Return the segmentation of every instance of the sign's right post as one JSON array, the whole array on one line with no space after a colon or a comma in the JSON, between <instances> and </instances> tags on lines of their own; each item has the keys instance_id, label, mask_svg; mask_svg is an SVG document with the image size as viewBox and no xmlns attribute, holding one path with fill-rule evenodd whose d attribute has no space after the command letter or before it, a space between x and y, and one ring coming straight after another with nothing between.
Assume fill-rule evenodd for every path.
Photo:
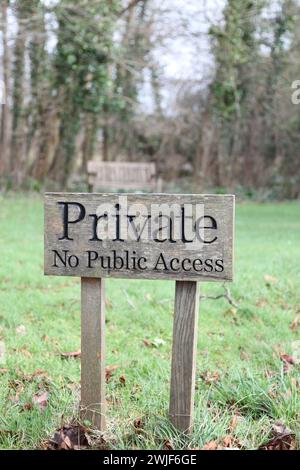
<instances>
[{"instance_id":1,"label":"sign's right post","mask_svg":"<svg viewBox=\"0 0 300 470\"><path fill-rule=\"evenodd\" d=\"M183 432L190 433L192 429L194 410L195 377L197 346L198 318L199 304L199 284L195 281L176 281L173 335L170 399L169 413L172 424L178 429Z\"/></svg>"}]
</instances>

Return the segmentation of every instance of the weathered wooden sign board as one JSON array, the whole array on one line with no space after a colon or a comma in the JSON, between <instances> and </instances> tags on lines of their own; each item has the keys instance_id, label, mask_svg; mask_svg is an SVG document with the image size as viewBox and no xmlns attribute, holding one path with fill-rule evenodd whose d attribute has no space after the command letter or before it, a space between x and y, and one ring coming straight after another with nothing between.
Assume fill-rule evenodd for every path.
<instances>
[{"instance_id":1,"label":"weathered wooden sign board","mask_svg":"<svg viewBox=\"0 0 300 470\"><path fill-rule=\"evenodd\" d=\"M234 196L228 195L109 194L47 193L45 197L45 275L80 276L82 284L81 401L82 416L91 420L97 428L104 431L106 414L105 397L105 348L104 277L111 277L133 279L167 279L176 281L173 340L170 406L170 418L174 425L182 431L190 431L192 423L194 402L195 366L199 301L199 281L232 281L233 272Z\"/></svg>"}]
</instances>

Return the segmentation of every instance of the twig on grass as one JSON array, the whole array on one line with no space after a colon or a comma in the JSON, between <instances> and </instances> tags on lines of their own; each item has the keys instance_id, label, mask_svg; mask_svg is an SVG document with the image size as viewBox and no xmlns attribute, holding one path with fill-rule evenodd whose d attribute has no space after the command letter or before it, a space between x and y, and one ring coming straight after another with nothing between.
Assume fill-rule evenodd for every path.
<instances>
[{"instance_id":1,"label":"twig on grass","mask_svg":"<svg viewBox=\"0 0 300 470\"><path fill-rule=\"evenodd\" d=\"M222 298L225 298L228 302L231 305L235 308L239 309L239 306L235 301L233 298L229 288L226 284L227 283L223 283L222 286L225 292L221 294L219 294L215 296L200 295L200 299L203 300L218 300Z\"/></svg>"}]
</instances>

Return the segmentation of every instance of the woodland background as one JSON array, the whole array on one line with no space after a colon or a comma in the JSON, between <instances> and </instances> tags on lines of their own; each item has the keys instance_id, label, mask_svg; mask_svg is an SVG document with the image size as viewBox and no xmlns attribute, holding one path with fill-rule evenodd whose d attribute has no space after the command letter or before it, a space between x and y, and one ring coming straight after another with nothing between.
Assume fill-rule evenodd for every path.
<instances>
[{"instance_id":1,"label":"woodland background","mask_svg":"<svg viewBox=\"0 0 300 470\"><path fill-rule=\"evenodd\" d=\"M180 14L182 1L130 0L1 0L0 77L6 91L6 103L1 106L0 129L0 189L84 189L86 184L86 164L89 159L138 161L155 161L167 189L198 192L211 189L219 192L230 190L252 197L259 194L266 198L298 198L300 194L300 106L291 103L292 83L300 77L300 3L295 0L229 0L222 2L190 1L194 6L193 15ZM200 57L208 57L207 64L187 70L183 79L167 78L160 59L179 38L186 44L192 44Z\"/></svg>"}]
</instances>

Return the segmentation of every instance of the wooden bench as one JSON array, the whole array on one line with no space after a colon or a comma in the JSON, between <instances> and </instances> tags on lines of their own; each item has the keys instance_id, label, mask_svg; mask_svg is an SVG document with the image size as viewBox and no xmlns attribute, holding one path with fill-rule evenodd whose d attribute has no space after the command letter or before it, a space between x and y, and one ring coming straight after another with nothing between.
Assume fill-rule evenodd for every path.
<instances>
[{"instance_id":1,"label":"wooden bench","mask_svg":"<svg viewBox=\"0 0 300 470\"><path fill-rule=\"evenodd\" d=\"M99 189L121 190L140 190L154 192L161 192L161 180L156 177L156 167L155 163L123 162L114 162L92 161L94 160L88 162L88 182L93 192Z\"/></svg>"}]
</instances>

